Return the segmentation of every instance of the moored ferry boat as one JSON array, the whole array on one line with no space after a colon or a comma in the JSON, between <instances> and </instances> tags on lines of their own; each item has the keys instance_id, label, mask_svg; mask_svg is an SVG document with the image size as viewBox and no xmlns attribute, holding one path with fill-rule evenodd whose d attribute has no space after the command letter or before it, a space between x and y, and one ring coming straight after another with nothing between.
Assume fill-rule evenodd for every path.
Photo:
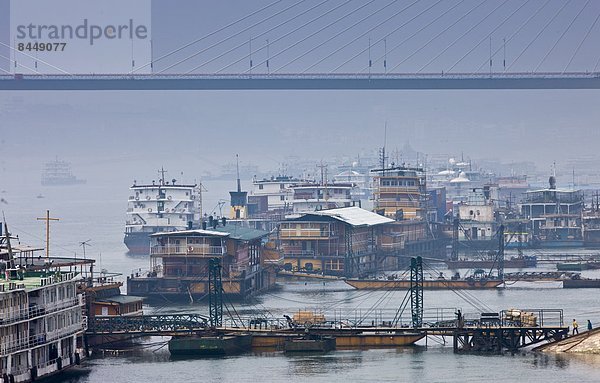
<instances>
[{"instance_id":1,"label":"moored ferry boat","mask_svg":"<svg viewBox=\"0 0 600 383\"><path fill-rule=\"evenodd\" d=\"M77 273L60 271L61 262L52 262L45 258L43 271L21 265L40 261L32 252L42 249L23 246L10 247L10 235L6 234L0 241L0 256L2 272L0 276L0 378L2 382L28 382L59 373L66 368L79 364L84 356L83 335L87 325L84 309L84 295L77 292L77 285L81 279Z\"/></svg>"},{"instance_id":2,"label":"moored ferry boat","mask_svg":"<svg viewBox=\"0 0 600 383\"><path fill-rule=\"evenodd\" d=\"M199 222L201 218L201 206L200 189L197 184L180 184L174 179L169 182L165 180L163 170L162 175L158 183L154 181L150 184L139 184L135 183L130 188L132 193L129 197L124 242L130 252L138 254L150 254L150 235L159 232L167 232L191 228L194 222Z\"/></svg>"},{"instance_id":3,"label":"moored ferry boat","mask_svg":"<svg viewBox=\"0 0 600 383\"><path fill-rule=\"evenodd\" d=\"M275 272L265 265L265 254L269 252L267 238L270 232L227 224L222 220L220 225L209 217L209 229L198 229L159 233L153 234L150 260L151 264L150 271L144 275L131 275L127 280L127 290L128 294L161 299L191 299L204 298L209 292L209 263L211 259L219 259L222 263L223 294L237 298L244 298L268 289L275 284Z\"/></svg>"}]
</instances>

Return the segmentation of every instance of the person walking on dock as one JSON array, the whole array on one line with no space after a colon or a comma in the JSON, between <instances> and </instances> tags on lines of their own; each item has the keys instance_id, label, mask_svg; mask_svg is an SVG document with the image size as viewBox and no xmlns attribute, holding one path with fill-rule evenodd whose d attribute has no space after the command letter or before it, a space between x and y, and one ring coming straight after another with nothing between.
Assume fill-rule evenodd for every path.
<instances>
[{"instance_id":1,"label":"person walking on dock","mask_svg":"<svg viewBox=\"0 0 600 383\"><path fill-rule=\"evenodd\" d=\"M592 328L592 324L590 320L587 320L587 327L588 331L591 331L593 327Z\"/></svg>"},{"instance_id":2,"label":"person walking on dock","mask_svg":"<svg viewBox=\"0 0 600 383\"><path fill-rule=\"evenodd\" d=\"M572 327L573 325L572 331L572 335L579 334L578 329L578 324L576 320L574 319L573 318Z\"/></svg>"}]
</instances>

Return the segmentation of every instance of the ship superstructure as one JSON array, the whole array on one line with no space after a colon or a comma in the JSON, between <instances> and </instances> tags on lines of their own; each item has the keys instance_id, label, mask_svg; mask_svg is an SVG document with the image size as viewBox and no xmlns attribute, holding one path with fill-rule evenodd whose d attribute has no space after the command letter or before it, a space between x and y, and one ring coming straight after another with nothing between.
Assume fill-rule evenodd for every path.
<instances>
[{"instance_id":1,"label":"ship superstructure","mask_svg":"<svg viewBox=\"0 0 600 383\"><path fill-rule=\"evenodd\" d=\"M3 382L27 382L55 374L72 365L79 364L84 355L82 336L88 325L84 313L84 295L77 292L77 284L82 280L76 272L65 272L60 270L60 261L38 257L34 252L43 249L10 244L10 236L5 233L0 242L0 376Z\"/></svg>"},{"instance_id":2,"label":"ship superstructure","mask_svg":"<svg viewBox=\"0 0 600 383\"><path fill-rule=\"evenodd\" d=\"M128 202L125 236L124 241L130 252L144 254L148 254L150 247L149 235L159 232L166 232L191 228L194 222L200 222L202 210L201 203L201 190L197 184L179 184L174 178L170 182L165 180L163 170L162 175L158 183L154 181L150 184L139 184L135 183L130 187L131 193Z\"/></svg>"},{"instance_id":3,"label":"ship superstructure","mask_svg":"<svg viewBox=\"0 0 600 383\"><path fill-rule=\"evenodd\" d=\"M556 187L556 181L554 175L549 179L550 187L526 192L521 207L521 215L529 221L529 227L533 236L532 240L542 247L578 247L583 245L582 223L583 197L583 191L575 189L560 189Z\"/></svg>"}]
</instances>

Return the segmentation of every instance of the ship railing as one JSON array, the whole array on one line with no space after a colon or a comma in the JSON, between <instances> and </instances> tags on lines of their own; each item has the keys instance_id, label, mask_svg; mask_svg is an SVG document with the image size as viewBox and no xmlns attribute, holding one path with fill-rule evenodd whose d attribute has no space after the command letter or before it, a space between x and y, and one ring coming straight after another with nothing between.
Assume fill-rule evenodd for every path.
<instances>
[{"instance_id":1,"label":"ship railing","mask_svg":"<svg viewBox=\"0 0 600 383\"><path fill-rule=\"evenodd\" d=\"M151 255L195 255L218 256L223 256L226 252L226 248L223 246L211 246L199 244L191 244L187 246L179 245L153 246L151 248Z\"/></svg>"},{"instance_id":2,"label":"ship railing","mask_svg":"<svg viewBox=\"0 0 600 383\"><path fill-rule=\"evenodd\" d=\"M316 255L314 250L284 250L283 253L284 258L295 257L315 257Z\"/></svg>"},{"instance_id":3,"label":"ship railing","mask_svg":"<svg viewBox=\"0 0 600 383\"><path fill-rule=\"evenodd\" d=\"M71 307L80 307L84 305L81 297L77 296L78 297L62 300L54 304L38 305L33 305L29 307L11 311L0 314L0 326L9 324L29 319L33 319Z\"/></svg>"},{"instance_id":4,"label":"ship railing","mask_svg":"<svg viewBox=\"0 0 600 383\"><path fill-rule=\"evenodd\" d=\"M419 187L417 186L395 186L391 187L387 186L381 186L377 187L377 185L374 189L374 193L405 193L403 192L412 193L419 193Z\"/></svg>"},{"instance_id":5,"label":"ship railing","mask_svg":"<svg viewBox=\"0 0 600 383\"><path fill-rule=\"evenodd\" d=\"M413 201L398 201L394 200L378 199L375 203L377 207L398 207L415 208L419 208L421 203L417 200Z\"/></svg>"},{"instance_id":6,"label":"ship railing","mask_svg":"<svg viewBox=\"0 0 600 383\"><path fill-rule=\"evenodd\" d=\"M280 237L284 238L305 237L311 237L328 238L337 237L334 231L315 229L298 229L290 228L288 229L284 228L280 230Z\"/></svg>"},{"instance_id":7,"label":"ship railing","mask_svg":"<svg viewBox=\"0 0 600 383\"><path fill-rule=\"evenodd\" d=\"M75 334L86 330L86 328L83 322L73 324L54 331L41 334L37 334L7 342L0 342L0 354L5 355L5 354L27 349L48 343L57 339Z\"/></svg>"}]
</instances>

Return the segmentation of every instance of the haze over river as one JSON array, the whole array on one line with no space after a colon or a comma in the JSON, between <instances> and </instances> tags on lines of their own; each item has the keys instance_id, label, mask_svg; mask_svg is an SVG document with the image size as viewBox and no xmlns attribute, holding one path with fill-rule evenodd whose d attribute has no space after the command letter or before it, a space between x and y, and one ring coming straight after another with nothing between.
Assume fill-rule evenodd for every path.
<instances>
[{"instance_id":1,"label":"haze over river","mask_svg":"<svg viewBox=\"0 0 600 383\"><path fill-rule=\"evenodd\" d=\"M430 338L414 347L402 349L342 350L322 355L289 356L279 352L252 353L222 358L172 360L164 343L168 338L146 339L146 347L116 355L99 355L86 361L81 370L67 372L60 381L79 382L148 382L152 381L195 382L254 382L258 380L267 382L396 381L450 382L507 381L550 382L600 382L600 355L547 355L524 351L516 355L489 356L457 355L453 353L451 339ZM122 241L129 184L103 183L88 180L87 184L68 187L41 187L34 179L16 183L4 183L0 188L1 196L7 203L1 205L10 228L26 244L44 246L44 224L35 218L43 216L47 208L60 221L51 225L51 253L56 256L83 256L79 242L91 239L86 255L97 260L97 270L105 269L127 275L137 269L148 269L148 256L129 256ZM583 329L588 318L596 325L600 325L598 289L562 289L558 283L540 283L532 284L520 282L498 290L472 291L462 295L451 291L424 291L425 308L461 308L464 313L474 313L479 309L495 311L511 308L549 308L563 309L566 324L576 317ZM363 316L377 301L381 303L372 315L383 320L391 320L405 293L401 291L392 293L356 291L340 281L330 282L290 282L279 285L277 289L248 302L236 303L236 310L243 316L265 311L279 319L300 309L313 309L344 316ZM144 305L145 312L190 312L207 315L206 302L186 303L163 302ZM228 181L210 181L205 183L209 191L205 195L205 207L209 212L234 184ZM600 277L600 271L589 271L583 275ZM469 297L468 302L458 295ZM552 266L541 266L549 271Z\"/></svg>"}]
</instances>

